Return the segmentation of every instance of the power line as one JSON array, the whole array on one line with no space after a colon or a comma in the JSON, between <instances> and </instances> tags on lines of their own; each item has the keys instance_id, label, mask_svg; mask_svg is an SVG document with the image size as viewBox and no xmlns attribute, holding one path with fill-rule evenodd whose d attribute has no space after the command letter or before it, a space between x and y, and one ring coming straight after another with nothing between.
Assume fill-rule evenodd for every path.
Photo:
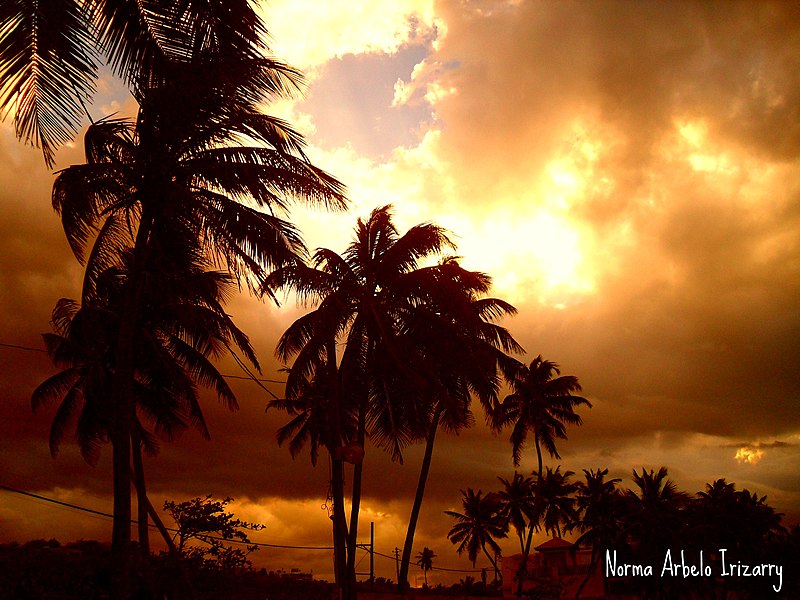
<instances>
[{"instance_id":1,"label":"power line","mask_svg":"<svg viewBox=\"0 0 800 600\"><path fill-rule=\"evenodd\" d=\"M223 374L222 376L229 379L250 380L257 382L285 384L286 380L281 380L265 378L259 378L252 376L243 376L239 375ZM45 349L29 347L25 346L5 343L0 342L0 346L12 349L44 353L48 353Z\"/></svg>"},{"instance_id":2,"label":"power line","mask_svg":"<svg viewBox=\"0 0 800 600\"><path fill-rule=\"evenodd\" d=\"M0 489L21 495L88 513L113 519L113 514L108 513L69 503L15 488L0 483ZM233 543L251 546L275 548L288 549L317 550L333 550L333 547L319 547L273 544L262 542L245 542L237 540L231 540L217 536L201 534L201 538L216 540L228 543ZM180 533L176 528L165 527L166 530L175 533ZM137 519L131 519L131 524L138 524ZM151 524L150 527L156 527Z\"/></svg>"},{"instance_id":3,"label":"power line","mask_svg":"<svg viewBox=\"0 0 800 600\"><path fill-rule=\"evenodd\" d=\"M113 514L62 501L5 485L0 482L0 489L46 502L95 515L113 519ZM316 550L333 550L332 546L303 546L265 543L266 542L245 542L237 540L231 540L216 536L204 534L198 537L215 540L251 546L285 549ZM432 570L461 573L480 573L482 569L465 570L440 567L432 567ZM395 557L377 551L373 551L375 555L395 561ZM165 530L175 533L179 533L178 529L165 526ZM131 524L138 524L137 519L131 519ZM149 524L150 528L155 528L154 524Z\"/></svg>"}]
</instances>

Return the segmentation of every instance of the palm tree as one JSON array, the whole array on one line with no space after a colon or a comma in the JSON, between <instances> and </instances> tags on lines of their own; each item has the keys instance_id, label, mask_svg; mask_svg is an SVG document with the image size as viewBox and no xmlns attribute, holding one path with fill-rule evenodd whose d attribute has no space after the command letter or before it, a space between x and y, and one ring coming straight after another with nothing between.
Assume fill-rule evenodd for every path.
<instances>
[{"instance_id":1,"label":"palm tree","mask_svg":"<svg viewBox=\"0 0 800 600\"><path fill-rule=\"evenodd\" d=\"M196 382L216 390L219 398L232 410L237 407L235 395L209 359L224 351L238 350L258 368L258 364L248 340L223 310L221 302L233 285L232 279L225 273L204 270L199 264L188 274L170 272L169 261L158 261L162 271L150 270L157 279L145 301L145 310L136 335L134 396L137 412L131 432L134 470L133 477L138 496L140 545L144 556L149 555L147 527L150 504L146 497L141 452L153 454L159 450L155 438L141 423L150 422L157 436L168 440L192 424L205 438L209 437L198 400ZM115 339L127 276L125 267L111 267L97 277L87 279L82 306L70 300L60 299L53 312L54 333L43 335L52 359L63 370L45 381L33 392L32 401L34 411L58 401L59 407L52 424L50 439L51 452L55 456L73 416L77 414L76 431L79 448L88 464L96 464L101 446L109 440L113 357Z\"/></svg>"},{"instance_id":2,"label":"palm tree","mask_svg":"<svg viewBox=\"0 0 800 600\"><path fill-rule=\"evenodd\" d=\"M575 500L574 495L578 488L578 484L570 481L574 472L568 470L562 473L559 465L554 469L547 467L544 474L537 474L537 484L535 490L535 502L538 506L542 526L545 532L559 538L562 536L562 526L566 528L576 520Z\"/></svg>"},{"instance_id":3,"label":"palm tree","mask_svg":"<svg viewBox=\"0 0 800 600\"><path fill-rule=\"evenodd\" d=\"M425 584L426 586L428 585L427 576L427 572L433 568L433 559L438 556L428 547L424 547L422 551L417 554L417 563L423 571Z\"/></svg>"},{"instance_id":4,"label":"palm tree","mask_svg":"<svg viewBox=\"0 0 800 600\"><path fill-rule=\"evenodd\" d=\"M288 199L301 198L331 206L343 205L342 185L308 163L302 151L303 139L283 122L259 113L258 104L285 92L293 81L293 73L257 58L246 59L230 55L231 48L219 48L168 69L168 78L142 81L136 95L141 105L136 123L107 119L91 125L85 137L86 164L73 166L58 174L52 197L73 251L81 262L87 261L87 276L102 271L102 266L113 260L121 243L133 246L117 335L112 396L116 402L109 431L114 453L115 526L112 543L116 579L125 578L130 514L130 437L134 372L133 355L135 333L150 278L147 269L150 253L172 257L176 264L190 264L190 257L198 254L228 268L236 277L264 277L264 271L294 260L306 251L294 226L274 214L286 210ZM96 234L97 238L89 258L84 255L87 243ZM254 140L257 146L243 146L237 141L243 137ZM113 587L124 590L124 581Z\"/></svg>"},{"instance_id":5,"label":"palm tree","mask_svg":"<svg viewBox=\"0 0 800 600\"><path fill-rule=\"evenodd\" d=\"M689 498L687 494L678 490L677 486L668 476L668 469L662 465L657 472L643 468L641 474L633 470L633 480L638 490L626 490L626 534L636 556L645 565L663 558L666 550L672 548L684 538L684 517L682 510L686 505ZM658 576L654 582L644 581L640 582L646 587L653 585L662 594L662 579Z\"/></svg>"},{"instance_id":6,"label":"palm tree","mask_svg":"<svg viewBox=\"0 0 800 600\"><path fill-rule=\"evenodd\" d=\"M172 65L182 63L201 53L224 48L243 57L256 57L262 53L266 29L247 0L231 0L221 3L186 0L177 3L135 2L128 0L40 0L36 2L12 1L0 3L0 113L4 117L13 111L17 136L41 148L48 166L52 166L56 148L74 137L85 116L85 105L91 101L101 57L110 64L115 74L122 77L136 93L147 82L161 80Z\"/></svg>"},{"instance_id":7,"label":"palm tree","mask_svg":"<svg viewBox=\"0 0 800 600\"><path fill-rule=\"evenodd\" d=\"M572 394L582 389L576 376L561 376L557 363L544 360L540 354L527 365L521 364L509 380L513 392L505 398L492 419L494 428L499 430L506 426L512 425L511 441L514 465L519 466L523 449L529 434L533 433L538 462L537 474L543 474L542 445L549 455L557 459L561 459L555 444L555 439L566 439L566 425L580 425L583 421L574 409L581 405L592 406L585 398ZM526 569L535 521L530 521L527 542L523 552L520 586ZM539 484L537 480L537 497Z\"/></svg>"},{"instance_id":8,"label":"palm tree","mask_svg":"<svg viewBox=\"0 0 800 600\"><path fill-rule=\"evenodd\" d=\"M434 371L414 343L413 328L431 317L423 314L423 307L430 308L440 285L451 273L468 274L461 269L440 267L418 268L419 261L453 246L443 229L427 223L413 227L401 236L392 222L390 206L374 210L366 221L358 220L355 239L342 256L325 248L317 249L311 266L297 262L275 271L264 283L264 290L293 289L304 303L318 303L314 310L296 320L280 339L276 353L283 362L295 357L286 382L285 404L308 402L308 383L325 373L328 398L325 404L327 436L325 444L332 461L333 515L337 581L347 597L355 585L355 557L363 462L355 460L349 532L343 510L345 450L350 447L363 448L366 437L401 461L403 448L417 437L429 411L426 399L430 398ZM335 348L340 344L344 347L339 356Z\"/></svg>"},{"instance_id":9,"label":"palm tree","mask_svg":"<svg viewBox=\"0 0 800 600\"><path fill-rule=\"evenodd\" d=\"M574 544L590 544L592 551L588 573L575 593L578 597L594 571L602 550L613 548L621 542L623 537L623 521L624 515L623 498L616 486L622 480L618 478L606 479L609 469L583 470L585 481L577 483L576 503L577 511L577 518L570 528L576 528L581 534Z\"/></svg>"},{"instance_id":10,"label":"palm tree","mask_svg":"<svg viewBox=\"0 0 800 600\"><path fill-rule=\"evenodd\" d=\"M529 524L538 520L534 498L534 480L519 473L515 472L511 481L498 477L499 481L503 484L503 489L497 493L503 504L503 513L509 524L516 531L520 544L520 551L524 554L525 544L525 535L529 528Z\"/></svg>"},{"instance_id":11,"label":"palm tree","mask_svg":"<svg viewBox=\"0 0 800 600\"><path fill-rule=\"evenodd\" d=\"M424 423L425 450L404 544L398 583L400 589L408 588L408 574L416 528L432 459L435 437L440 425L448 432L457 434L464 428L471 426L474 420L469 408L472 394L478 397L488 415L495 408L500 378L498 374L508 372L511 364L517 362L508 357L504 352L522 352L521 348L506 329L491 322L495 318L516 313L515 309L504 301L492 298L475 298L476 294L486 290L490 281L485 275L464 271L454 259L443 261L439 268L446 277L439 277L440 284L435 287L437 297L424 306L410 333L416 340L413 345L422 355L430 373L434 374L428 422Z\"/></svg>"},{"instance_id":12,"label":"palm tree","mask_svg":"<svg viewBox=\"0 0 800 600\"><path fill-rule=\"evenodd\" d=\"M514 465L519 466L522 452L529 433L533 433L538 462L538 473L543 473L542 445L551 457L561 459L555 444L555 439L566 439L566 425L580 425L583 419L574 411L578 406L585 405L591 408L591 403L584 398L572 394L582 389L576 376L566 376L552 377L561 374L558 365L550 361L543 360L540 354L527 365L521 365L510 382L513 392L505 398L493 421L497 430L513 424L511 439Z\"/></svg>"},{"instance_id":13,"label":"palm tree","mask_svg":"<svg viewBox=\"0 0 800 600\"><path fill-rule=\"evenodd\" d=\"M474 568L477 558L478 552L483 551L495 570L496 579L499 573L496 561L487 550L487 544L495 556L501 554L501 549L495 540L507 537L508 527L508 522L502 514L503 506L498 494L490 493L483 497L481 489L476 494L470 487L465 491L461 489L463 513L452 511L444 512L458 521L448 533L447 537L454 544L459 544L456 552L460 554L466 549Z\"/></svg>"}]
</instances>

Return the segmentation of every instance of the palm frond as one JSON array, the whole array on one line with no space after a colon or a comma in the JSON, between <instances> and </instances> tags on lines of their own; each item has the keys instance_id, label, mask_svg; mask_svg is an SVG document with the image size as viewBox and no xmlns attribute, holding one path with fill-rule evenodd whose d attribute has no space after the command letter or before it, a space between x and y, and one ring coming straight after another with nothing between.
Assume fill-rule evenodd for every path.
<instances>
[{"instance_id":1,"label":"palm frond","mask_svg":"<svg viewBox=\"0 0 800 600\"><path fill-rule=\"evenodd\" d=\"M97 57L95 41L87 24L91 22L85 10L85 3L74 0L40 0L33 2L22 0L10 0L0 4L0 112L4 119L10 110L15 110L15 128L18 137L42 149L46 164L52 168L57 147L71 139L76 134L85 114L84 104L89 102L95 90L94 82L97 76Z\"/></svg>"}]
</instances>

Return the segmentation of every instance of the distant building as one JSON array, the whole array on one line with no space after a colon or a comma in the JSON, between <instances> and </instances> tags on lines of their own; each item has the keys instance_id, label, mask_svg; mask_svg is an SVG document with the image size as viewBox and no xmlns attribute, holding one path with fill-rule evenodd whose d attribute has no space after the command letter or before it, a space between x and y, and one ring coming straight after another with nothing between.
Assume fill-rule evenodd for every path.
<instances>
[{"instance_id":1,"label":"distant building","mask_svg":"<svg viewBox=\"0 0 800 600\"><path fill-rule=\"evenodd\" d=\"M578 598L587 599L598 599L605 598L601 559L590 574L591 549L581 548L561 538L553 538L534 548L527 560L527 576L523 584L523 591L535 588L550 589L554 592L560 589L562 598L573 598L583 582L586 582ZM518 587L518 573L523 557L522 553L502 558L503 586L503 597L513 597Z\"/></svg>"}]
</instances>

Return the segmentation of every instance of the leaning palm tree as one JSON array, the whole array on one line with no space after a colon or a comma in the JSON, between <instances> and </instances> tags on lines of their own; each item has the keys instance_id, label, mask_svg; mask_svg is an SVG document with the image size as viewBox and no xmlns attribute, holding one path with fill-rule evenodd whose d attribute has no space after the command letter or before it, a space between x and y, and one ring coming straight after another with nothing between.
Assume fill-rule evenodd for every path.
<instances>
[{"instance_id":1,"label":"leaning palm tree","mask_svg":"<svg viewBox=\"0 0 800 600\"><path fill-rule=\"evenodd\" d=\"M172 65L187 61L199 53L224 47L243 57L260 56L267 31L247 0L227 0L223 3L192 0L171 3L165 2L118 0L38 0L37 2L11 1L0 3L0 115L13 114L17 136L41 148L48 166L52 166L56 149L75 136L85 116L85 108L94 94L99 65L105 61L136 92L145 82L162 79Z\"/></svg>"},{"instance_id":2,"label":"leaning palm tree","mask_svg":"<svg viewBox=\"0 0 800 600\"><path fill-rule=\"evenodd\" d=\"M427 572L433 568L433 559L438 556L428 547L424 547L417 555L417 563L423 571L425 583L426 587L428 583L427 578Z\"/></svg>"},{"instance_id":3,"label":"leaning palm tree","mask_svg":"<svg viewBox=\"0 0 800 600\"><path fill-rule=\"evenodd\" d=\"M489 493L483 496L481 489L476 493L469 487L466 491L461 490L462 498L463 513L452 511L445 511L446 514L454 518L457 522L448 533L447 537L454 544L458 544L457 551L459 555L466 549L470 561L475 565L479 551L483 551L495 570L495 577L499 573L496 561L488 551L487 546L491 549L495 557L501 553L501 549L495 540L507 537L508 523L502 513L503 506L499 497L493 493Z\"/></svg>"},{"instance_id":4,"label":"leaning palm tree","mask_svg":"<svg viewBox=\"0 0 800 600\"><path fill-rule=\"evenodd\" d=\"M457 434L474 422L470 406L472 396L476 395L488 416L496 405L501 374L508 373L515 361L507 356L505 352L522 352L522 349L506 329L492 322L496 318L516 313L514 307L500 299L476 297L488 289L489 277L463 270L454 259L448 259L437 267L439 284L435 287L436 297L423 306L409 333L415 341L413 345L422 356L431 373L430 410L422 431L425 447L418 483L407 529L398 579L400 589L408 587L408 574L414 538L431 464L437 431L441 426L446 432Z\"/></svg>"}]
</instances>

